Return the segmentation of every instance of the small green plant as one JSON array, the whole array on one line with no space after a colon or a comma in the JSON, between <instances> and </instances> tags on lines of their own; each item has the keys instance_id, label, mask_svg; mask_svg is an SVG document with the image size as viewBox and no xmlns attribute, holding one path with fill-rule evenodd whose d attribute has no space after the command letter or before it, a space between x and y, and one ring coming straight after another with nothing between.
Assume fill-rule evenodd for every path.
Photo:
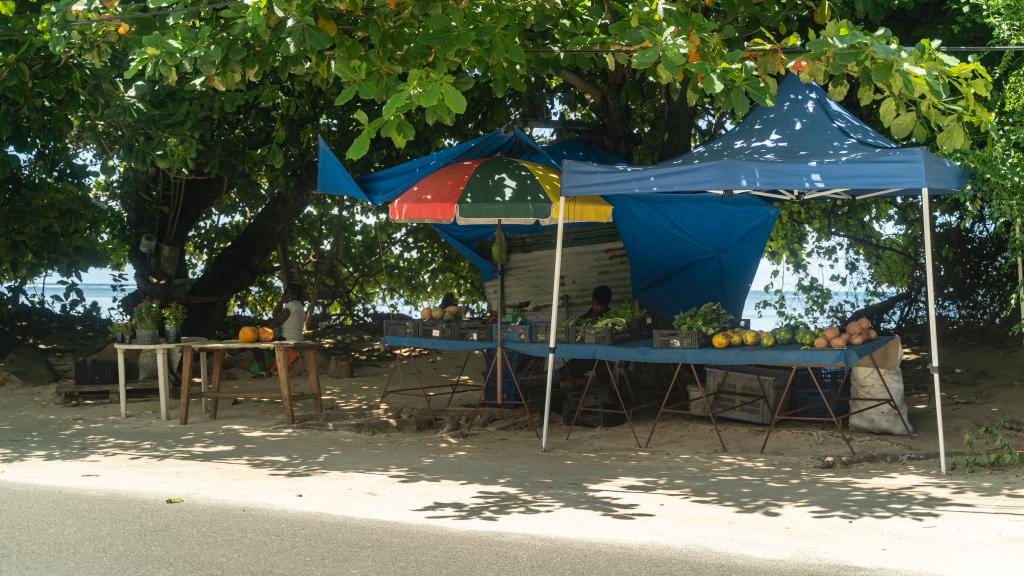
<instances>
[{"instance_id":1,"label":"small green plant","mask_svg":"<svg viewBox=\"0 0 1024 576\"><path fill-rule=\"evenodd\" d=\"M734 320L733 316L718 303L708 303L698 308L692 308L675 316L673 325L677 331L698 331L710 336L720 329L729 325Z\"/></svg>"},{"instance_id":2,"label":"small green plant","mask_svg":"<svg viewBox=\"0 0 1024 576\"><path fill-rule=\"evenodd\" d=\"M147 299L137 305L133 312L133 320L134 324L138 330L158 330L161 317L161 311L159 301L151 299Z\"/></svg>"},{"instance_id":3,"label":"small green plant","mask_svg":"<svg viewBox=\"0 0 1024 576\"><path fill-rule=\"evenodd\" d=\"M184 307L176 303L172 303L163 309L162 312L165 325L170 326L176 326L180 327L186 318L186 311Z\"/></svg>"},{"instance_id":4,"label":"small green plant","mask_svg":"<svg viewBox=\"0 0 1024 576\"><path fill-rule=\"evenodd\" d=\"M964 434L964 440L967 450L967 456L955 458L952 464L953 469L961 470L966 474L972 473L978 468L992 468L1012 466L1018 466L1024 464L1024 454L1009 445L999 432L1003 429L1003 422L999 421L993 427L981 426L978 432L983 436L993 445L995 449L979 453L973 436L970 432Z\"/></svg>"}]
</instances>

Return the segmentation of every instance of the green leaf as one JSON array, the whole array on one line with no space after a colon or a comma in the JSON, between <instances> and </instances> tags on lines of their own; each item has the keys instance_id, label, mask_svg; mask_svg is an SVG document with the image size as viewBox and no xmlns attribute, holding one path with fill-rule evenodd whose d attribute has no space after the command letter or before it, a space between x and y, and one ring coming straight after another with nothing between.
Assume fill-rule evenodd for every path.
<instances>
[{"instance_id":1,"label":"green leaf","mask_svg":"<svg viewBox=\"0 0 1024 576\"><path fill-rule=\"evenodd\" d=\"M701 84L704 91L709 94L716 94L722 91L725 87L718 73L713 73L705 76Z\"/></svg>"},{"instance_id":2,"label":"green leaf","mask_svg":"<svg viewBox=\"0 0 1024 576\"><path fill-rule=\"evenodd\" d=\"M343 105L351 100L355 94L357 90L356 85L351 85L347 87L339 94L334 103L337 107Z\"/></svg>"},{"instance_id":3,"label":"green leaf","mask_svg":"<svg viewBox=\"0 0 1024 576\"><path fill-rule=\"evenodd\" d=\"M364 126L368 126L369 122L367 114L362 110L357 110L352 116Z\"/></svg>"},{"instance_id":4,"label":"green leaf","mask_svg":"<svg viewBox=\"0 0 1024 576\"><path fill-rule=\"evenodd\" d=\"M890 126L897 115L896 102L892 97L888 97L883 102L879 111L881 120L886 127Z\"/></svg>"},{"instance_id":5,"label":"green leaf","mask_svg":"<svg viewBox=\"0 0 1024 576\"><path fill-rule=\"evenodd\" d=\"M0 0L0 15L9 16L13 16L16 8L16 3L12 0Z\"/></svg>"},{"instance_id":6,"label":"green leaf","mask_svg":"<svg viewBox=\"0 0 1024 576\"><path fill-rule=\"evenodd\" d=\"M952 152L967 147L968 141L965 130L960 122L954 122L938 134L937 138L937 142L940 148L945 152Z\"/></svg>"},{"instance_id":7,"label":"green leaf","mask_svg":"<svg viewBox=\"0 0 1024 576\"><path fill-rule=\"evenodd\" d=\"M353 142L347 150L346 153L346 158L352 160L357 160L365 156L368 151L370 143L370 137L368 131L364 130Z\"/></svg>"},{"instance_id":8,"label":"green leaf","mask_svg":"<svg viewBox=\"0 0 1024 576\"><path fill-rule=\"evenodd\" d=\"M816 24L823 25L828 23L832 16L831 8L829 0L822 0L821 2L814 12L813 17Z\"/></svg>"},{"instance_id":9,"label":"green leaf","mask_svg":"<svg viewBox=\"0 0 1024 576\"><path fill-rule=\"evenodd\" d=\"M397 92L390 97L382 109L382 116L387 119L390 119L395 113L398 110L406 104L408 95L406 91L402 90L402 91Z\"/></svg>"},{"instance_id":10,"label":"green leaf","mask_svg":"<svg viewBox=\"0 0 1024 576\"><path fill-rule=\"evenodd\" d=\"M636 52L632 59L632 67L638 69L644 69L648 68L658 61L661 57L661 50L657 47L646 47Z\"/></svg>"},{"instance_id":11,"label":"green leaf","mask_svg":"<svg viewBox=\"0 0 1024 576\"><path fill-rule=\"evenodd\" d=\"M467 107L467 102L463 94L450 84L445 83L441 86L443 100L450 110L458 114L464 113Z\"/></svg>"},{"instance_id":12,"label":"green leaf","mask_svg":"<svg viewBox=\"0 0 1024 576\"><path fill-rule=\"evenodd\" d=\"M750 108L750 102L741 87L736 87L731 91L732 103L734 108L739 118L746 115Z\"/></svg>"},{"instance_id":13,"label":"green leaf","mask_svg":"<svg viewBox=\"0 0 1024 576\"><path fill-rule=\"evenodd\" d=\"M838 78L830 82L828 92L829 97L836 102L841 102L846 96L849 90L849 85L845 79L839 79Z\"/></svg>"},{"instance_id":14,"label":"green leaf","mask_svg":"<svg viewBox=\"0 0 1024 576\"><path fill-rule=\"evenodd\" d=\"M913 111L909 111L898 116L892 123L890 128L894 137L898 139L904 139L911 134L917 122L917 114Z\"/></svg>"},{"instance_id":15,"label":"green leaf","mask_svg":"<svg viewBox=\"0 0 1024 576\"><path fill-rule=\"evenodd\" d=\"M874 82L883 85L888 85L892 78L894 70L894 64L891 60L887 60L878 63L871 67L871 75Z\"/></svg>"}]
</instances>

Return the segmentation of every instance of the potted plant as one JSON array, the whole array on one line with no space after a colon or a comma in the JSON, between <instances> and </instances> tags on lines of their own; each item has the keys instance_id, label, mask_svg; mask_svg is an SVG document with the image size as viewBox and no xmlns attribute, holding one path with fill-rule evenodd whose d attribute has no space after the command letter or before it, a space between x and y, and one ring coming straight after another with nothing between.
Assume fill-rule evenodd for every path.
<instances>
[{"instance_id":1,"label":"potted plant","mask_svg":"<svg viewBox=\"0 0 1024 576\"><path fill-rule=\"evenodd\" d=\"M154 344L159 343L158 331L161 319L159 300L147 299L137 305L133 312L133 320L136 330L136 341L140 344Z\"/></svg>"},{"instance_id":2,"label":"potted plant","mask_svg":"<svg viewBox=\"0 0 1024 576\"><path fill-rule=\"evenodd\" d=\"M130 322L115 322L110 325L109 330L113 337L116 343L125 344L130 344L132 327Z\"/></svg>"},{"instance_id":3,"label":"potted plant","mask_svg":"<svg viewBox=\"0 0 1024 576\"><path fill-rule=\"evenodd\" d=\"M186 312L184 307L179 304L173 303L162 309L165 328L166 339L168 343L174 343L179 341L180 337L180 328L186 317Z\"/></svg>"}]
</instances>

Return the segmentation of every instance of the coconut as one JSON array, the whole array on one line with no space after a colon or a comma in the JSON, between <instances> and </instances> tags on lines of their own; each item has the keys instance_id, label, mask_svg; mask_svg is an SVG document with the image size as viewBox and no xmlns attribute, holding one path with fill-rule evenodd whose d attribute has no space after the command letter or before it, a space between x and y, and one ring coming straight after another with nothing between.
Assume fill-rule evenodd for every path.
<instances>
[{"instance_id":1,"label":"coconut","mask_svg":"<svg viewBox=\"0 0 1024 576\"><path fill-rule=\"evenodd\" d=\"M840 335L840 329L837 327L829 327L824 330L823 337L828 340L832 340Z\"/></svg>"},{"instance_id":2,"label":"coconut","mask_svg":"<svg viewBox=\"0 0 1024 576\"><path fill-rule=\"evenodd\" d=\"M438 307L431 309L431 318L434 320L441 320L444 316L445 312L443 308Z\"/></svg>"},{"instance_id":3,"label":"coconut","mask_svg":"<svg viewBox=\"0 0 1024 576\"><path fill-rule=\"evenodd\" d=\"M864 344L866 338L861 334L856 334L850 337L849 344L853 346L858 346Z\"/></svg>"},{"instance_id":4,"label":"coconut","mask_svg":"<svg viewBox=\"0 0 1024 576\"><path fill-rule=\"evenodd\" d=\"M846 327L846 332L851 335L855 335L861 333L863 329L858 321L851 321Z\"/></svg>"},{"instance_id":5,"label":"coconut","mask_svg":"<svg viewBox=\"0 0 1024 576\"><path fill-rule=\"evenodd\" d=\"M823 337L819 337L814 340L814 347L820 349L826 348L828 345L828 340Z\"/></svg>"},{"instance_id":6,"label":"coconut","mask_svg":"<svg viewBox=\"0 0 1024 576\"><path fill-rule=\"evenodd\" d=\"M872 327L870 320L865 317L863 317L857 320L858 323L862 329L862 331L866 331Z\"/></svg>"},{"instance_id":7,"label":"coconut","mask_svg":"<svg viewBox=\"0 0 1024 576\"><path fill-rule=\"evenodd\" d=\"M421 310L421 320L430 320L432 316L432 309L428 307Z\"/></svg>"},{"instance_id":8,"label":"coconut","mask_svg":"<svg viewBox=\"0 0 1024 576\"><path fill-rule=\"evenodd\" d=\"M870 341L878 338L878 333L877 331L873 329L869 329L868 332Z\"/></svg>"},{"instance_id":9,"label":"coconut","mask_svg":"<svg viewBox=\"0 0 1024 576\"><path fill-rule=\"evenodd\" d=\"M839 337L837 337L830 340L830 344L832 348L837 348L837 349L846 347L847 343L846 339Z\"/></svg>"}]
</instances>

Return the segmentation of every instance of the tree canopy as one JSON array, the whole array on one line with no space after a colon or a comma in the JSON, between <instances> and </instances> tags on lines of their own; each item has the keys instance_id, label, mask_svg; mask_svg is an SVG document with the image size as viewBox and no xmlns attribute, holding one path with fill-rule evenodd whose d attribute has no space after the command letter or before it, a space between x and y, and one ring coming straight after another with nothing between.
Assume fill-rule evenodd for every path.
<instances>
[{"instance_id":1,"label":"tree canopy","mask_svg":"<svg viewBox=\"0 0 1024 576\"><path fill-rule=\"evenodd\" d=\"M221 317L231 302L264 307L275 276L298 273L316 285L326 306L347 319L368 313L382 296L385 271L394 298L420 303L453 286L479 293L479 279L425 227L396 227L370 207L313 196L316 135L345 151L350 172L364 173L512 123L554 125L558 137L581 135L601 148L641 163L674 156L724 131L756 105L771 105L779 77L791 70L826 87L833 97L899 142L927 145L980 167L979 181L997 180L1021 149L1008 134L1007 116L1020 117L1020 74L1012 59L982 63L943 52L935 21L958 22L942 39L1019 41L1018 4L1001 0L969 0L975 11L965 15L959 1L797 0L584 1L362 0L250 0L209 4L188 0L35 2L0 0L0 133L6 154L0 156L0 179L22 239L0 247L0 281L26 282L45 270L69 271L103 261L143 262L135 246L141 233L154 233L168 249L181 296ZM918 245L907 233L917 226L911 206L885 201L865 205L788 206L770 245L769 258L792 265L808 287L823 280L800 266L813 256L835 259L842 248L870 267L876 293L916 288ZM79 226L72 239L46 250L49 257L28 267L32 238L50 236L45 219L24 216L41 211ZM979 235L992 233L986 223L1010 217L985 203L950 201L940 208L970 214Z\"/></svg>"}]
</instances>

